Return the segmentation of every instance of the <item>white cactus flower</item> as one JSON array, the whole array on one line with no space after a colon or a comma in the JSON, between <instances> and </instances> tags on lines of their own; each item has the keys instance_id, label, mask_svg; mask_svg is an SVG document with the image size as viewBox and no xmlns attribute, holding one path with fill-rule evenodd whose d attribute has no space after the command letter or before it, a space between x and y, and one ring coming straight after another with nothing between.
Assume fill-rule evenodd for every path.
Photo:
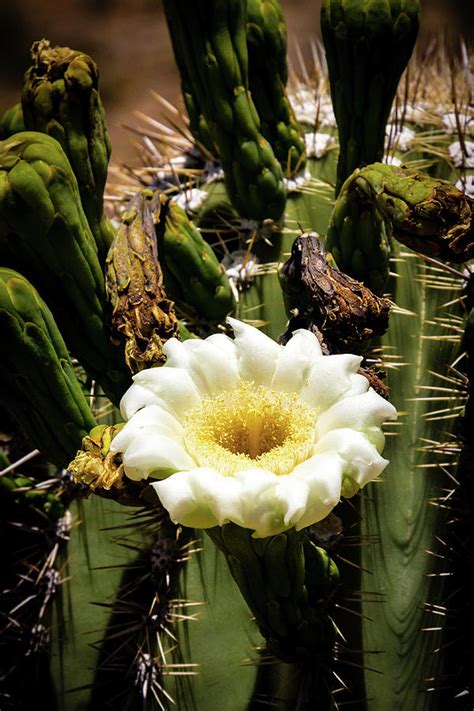
<instances>
[{"instance_id":1,"label":"white cactus flower","mask_svg":"<svg viewBox=\"0 0 474 711\"><path fill-rule=\"evenodd\" d=\"M255 531L255 536L266 537L294 527L298 530L321 520L328 515L343 495L349 496L380 475L388 462L380 456L385 441L381 426L384 420L396 417L395 408L372 389L364 376L357 373L361 360L359 356L347 354L323 356L317 338L307 330L297 330L284 348L251 326L229 317L236 339L221 334L182 342L171 338L163 348L168 360L163 367L144 370L134 376L134 383L121 400L121 412L128 422L112 442L111 450L123 453L124 472L133 480L152 478L155 491L173 521L190 527L207 528L232 522Z\"/></svg>"}]
</instances>

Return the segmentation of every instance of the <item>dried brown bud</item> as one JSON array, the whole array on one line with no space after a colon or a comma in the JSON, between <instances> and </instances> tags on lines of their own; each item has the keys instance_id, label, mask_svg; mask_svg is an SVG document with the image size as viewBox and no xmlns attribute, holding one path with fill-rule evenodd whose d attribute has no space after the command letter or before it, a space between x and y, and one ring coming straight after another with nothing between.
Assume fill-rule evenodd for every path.
<instances>
[{"instance_id":1,"label":"dried brown bud","mask_svg":"<svg viewBox=\"0 0 474 711\"><path fill-rule=\"evenodd\" d=\"M135 197L128 212L124 217L109 251L106 264L106 282L107 296L113 310L111 328L113 341L119 343L125 340L125 359L132 373L164 363L165 359L162 349L163 343L177 334L178 326L173 302L167 298L163 285L163 277L158 257L154 224L146 194L142 192Z\"/></svg>"},{"instance_id":2,"label":"dried brown bud","mask_svg":"<svg viewBox=\"0 0 474 711\"><path fill-rule=\"evenodd\" d=\"M323 245L315 233L305 233L294 240L290 258L281 266L280 275L288 309L297 309L298 317L305 320L312 330L316 329L322 334L323 340L330 352L347 351L347 346L381 335L387 330L390 307L390 302L377 296L364 285L330 265L331 256L325 252Z\"/></svg>"}]
</instances>

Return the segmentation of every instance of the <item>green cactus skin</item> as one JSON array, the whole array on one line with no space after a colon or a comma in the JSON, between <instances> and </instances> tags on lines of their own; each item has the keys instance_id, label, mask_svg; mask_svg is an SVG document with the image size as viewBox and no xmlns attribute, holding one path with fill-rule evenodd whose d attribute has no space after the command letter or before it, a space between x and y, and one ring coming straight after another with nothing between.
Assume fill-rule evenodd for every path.
<instances>
[{"instance_id":1,"label":"green cactus skin","mask_svg":"<svg viewBox=\"0 0 474 711\"><path fill-rule=\"evenodd\" d=\"M472 201L450 183L405 168L376 163L355 171L345 182L338 197L328 229L327 244L340 268L357 278L362 280L379 293L387 288L391 237L395 238L403 244L432 258L439 258L455 262L462 262L474 255L474 221Z\"/></svg>"},{"instance_id":2,"label":"green cactus skin","mask_svg":"<svg viewBox=\"0 0 474 711\"><path fill-rule=\"evenodd\" d=\"M297 171L304 168L306 149L301 129L296 119L286 92L288 73L286 58L287 46L286 25L279 0L247 0L247 39L249 70L249 83L251 95L261 122L261 130L263 135L271 145L285 176L290 177Z\"/></svg>"},{"instance_id":3,"label":"green cactus skin","mask_svg":"<svg viewBox=\"0 0 474 711\"><path fill-rule=\"evenodd\" d=\"M457 367L457 387L464 389L464 403L455 432L456 440L447 445L460 450L452 469L455 479L449 492L450 508L446 529L441 534L449 576L446 583L442 602L447 616L443 632L443 644L450 652L443 657L442 677L443 683L441 702L447 708L459 699L463 699L458 708L467 709L473 706L474 694L474 649L471 643L474 627L474 610L471 586L474 556L473 515L474 509L474 452L472 438L474 411L473 385L474 381L474 313L472 297L472 278L461 284L467 313L461 344L462 357Z\"/></svg>"},{"instance_id":4,"label":"green cactus skin","mask_svg":"<svg viewBox=\"0 0 474 711\"><path fill-rule=\"evenodd\" d=\"M331 589L335 588L339 580L337 567L324 551L293 530L263 539L252 539L251 532L233 524L227 524L222 527L207 530L209 536L226 555L230 570L257 621L258 627L267 641L269 650L284 661L291 662L307 659L308 653L329 661L334 637L334 631L328 617L322 614L326 610L318 609L322 599L327 600ZM306 577L313 569L318 571L308 588ZM312 562L305 567L305 558ZM322 596L323 587L327 588Z\"/></svg>"},{"instance_id":5,"label":"green cactus skin","mask_svg":"<svg viewBox=\"0 0 474 711\"><path fill-rule=\"evenodd\" d=\"M17 103L4 113L0 120L0 139L3 140L18 132L25 130L21 103Z\"/></svg>"},{"instance_id":6,"label":"green cactus skin","mask_svg":"<svg viewBox=\"0 0 474 711\"><path fill-rule=\"evenodd\" d=\"M257 625L266 642L268 651L286 664L294 664L301 675L297 704L298 708L329 708L331 696L331 683L327 673L332 663L336 631L329 614L333 594L339 582L339 572L335 564L325 551L317 546L303 533L298 533L293 530L263 539L253 539L250 531L232 524L227 524L222 527L207 529L208 535L225 555L231 573L256 620Z\"/></svg>"},{"instance_id":7,"label":"green cactus skin","mask_svg":"<svg viewBox=\"0 0 474 711\"><path fill-rule=\"evenodd\" d=\"M25 130L43 132L55 138L62 146L70 162L77 179L83 207L90 227L98 246L99 256L103 264L114 235L114 228L103 215L103 197L111 148L106 126L103 106L99 95L97 66L87 54L64 47L51 47L48 41L42 40L33 44L32 51L33 64L25 74L22 97Z\"/></svg>"},{"instance_id":8,"label":"green cactus skin","mask_svg":"<svg viewBox=\"0 0 474 711\"><path fill-rule=\"evenodd\" d=\"M127 566L133 568L137 549L148 545L149 531L140 532L140 509L129 519L131 508L126 511L117 503L94 496L84 501L80 506L75 502L71 509L74 520L80 519L83 523L71 531L71 541L68 548L68 574L71 580L62 587L64 620L61 626L54 619L53 638L52 671L57 683L58 711L81 711L92 706L93 699L103 696L101 688L93 689L94 677L100 683L107 671L116 672L113 662L97 668L101 650L107 649L118 628L107 630L112 639L108 642L105 631L111 621L118 589L124 584L123 574ZM232 709L240 711L246 708L254 687L257 670L255 664L244 664L243 659L258 657L255 648L262 641L250 617L248 609L231 576L222 554L208 541L201 542L198 535L192 548L202 552L192 554L181 575L178 599L191 606L176 607L176 614L190 615L189 621L170 623L170 631L178 638L179 648L171 639L162 641L170 668L165 668L161 683L175 701L176 707L157 692L166 709L176 708L185 711L193 709ZM101 699L101 708L117 707L113 689L106 700ZM172 663L198 665L183 668L185 672L195 672L196 676L181 676ZM135 678L129 675L129 664L122 673L131 693ZM122 526L133 533L124 545L125 531L121 531L120 543L115 535ZM133 609L135 595L132 584L126 597ZM155 711L161 707L149 699L147 709ZM129 525L133 521L138 523L135 530ZM159 663L162 658L157 649L156 654ZM115 636L115 644L122 638ZM91 601L104 603L95 605Z\"/></svg>"},{"instance_id":9,"label":"green cactus skin","mask_svg":"<svg viewBox=\"0 0 474 711\"><path fill-rule=\"evenodd\" d=\"M348 176L357 168L381 160L383 155L385 127L400 78L410 58L418 33L420 9L419 0L324 0L321 10L321 28L327 59L332 99L339 132L340 154L338 165L336 195Z\"/></svg>"},{"instance_id":10,"label":"green cactus skin","mask_svg":"<svg viewBox=\"0 0 474 711\"><path fill-rule=\"evenodd\" d=\"M35 289L24 277L10 269L0 268L0 325L5 338L1 356L0 381L0 398L3 404L21 424L34 447L38 448L54 463L60 467L66 466L89 430L95 426L95 420L76 377L68 352L50 311Z\"/></svg>"},{"instance_id":11,"label":"green cactus skin","mask_svg":"<svg viewBox=\"0 0 474 711\"><path fill-rule=\"evenodd\" d=\"M96 379L113 402L117 403L129 385L130 375L125 365L120 349L111 344L107 329L107 309L104 280L97 254L97 248L81 206L77 183L66 156L58 143L47 135L34 132L16 134L0 144L0 258L4 265L17 269L34 282L51 309L71 350L91 376Z\"/></svg>"},{"instance_id":12,"label":"green cactus skin","mask_svg":"<svg viewBox=\"0 0 474 711\"><path fill-rule=\"evenodd\" d=\"M203 238L199 230L188 218L184 210L177 204L158 194L154 199L152 211L154 216L160 263L163 269L165 289L169 296L180 306L185 308L190 306L199 318L211 321L223 321L235 308L235 300L228 280L223 268L219 263L212 249Z\"/></svg>"},{"instance_id":13,"label":"green cactus skin","mask_svg":"<svg viewBox=\"0 0 474 711\"><path fill-rule=\"evenodd\" d=\"M173 44L180 46L178 65L185 66L187 78L215 141L225 175L226 186L232 203L241 215L256 220L280 218L284 210L286 194L281 168L269 144L261 134L260 121L249 91L246 33L246 3L235 0L199 0L191 5L183 1L165 0L164 7Z\"/></svg>"},{"instance_id":14,"label":"green cactus skin","mask_svg":"<svg viewBox=\"0 0 474 711\"><path fill-rule=\"evenodd\" d=\"M179 71L181 83L181 90L185 107L189 120L189 127L198 149L202 152L214 156L218 155L218 150L206 119L204 115L197 95L193 89L193 84L186 65L186 52L180 41L180 35L170 30L170 36L175 60Z\"/></svg>"},{"instance_id":15,"label":"green cactus skin","mask_svg":"<svg viewBox=\"0 0 474 711\"><path fill-rule=\"evenodd\" d=\"M380 214L374 207L357 200L353 200L343 188L338 196L327 234L327 247L331 252L336 262L341 269L355 278L364 281L366 285L379 295L387 291L389 275L390 241L385 222Z\"/></svg>"},{"instance_id":16,"label":"green cactus skin","mask_svg":"<svg viewBox=\"0 0 474 711\"><path fill-rule=\"evenodd\" d=\"M447 477L437 459L424 451L427 443L449 441L453 420L437 419L430 412L443 408L445 403L432 403L426 396L439 396L438 387L447 385L432 372L434 368L442 377L448 374L445 369L458 356L458 344L451 342L436 321L445 311L445 304L460 295L453 290L431 288L424 262L413 254L395 247L393 254L397 276L392 297L400 310L391 316L389 333L382 338L381 345L389 362L395 354L387 379L391 401L402 414L395 434L387 438L384 456L390 461L380 485L369 485L366 498L361 501L361 540L369 542L361 547L361 588L369 596L362 600L362 630L366 664L380 673L364 672L368 711L389 711L415 708L425 711L441 708L438 693L427 694L426 688L439 686L442 657L451 654L449 649L433 654L442 644L440 630L445 622L442 617L430 615L427 606L443 602L443 579L433 575L440 560L434 556L444 553L437 547L437 537L444 537L446 528L445 508L429 505L445 495ZM377 591L383 601L380 605L370 601L370 591ZM421 630L436 628L429 633Z\"/></svg>"}]
</instances>

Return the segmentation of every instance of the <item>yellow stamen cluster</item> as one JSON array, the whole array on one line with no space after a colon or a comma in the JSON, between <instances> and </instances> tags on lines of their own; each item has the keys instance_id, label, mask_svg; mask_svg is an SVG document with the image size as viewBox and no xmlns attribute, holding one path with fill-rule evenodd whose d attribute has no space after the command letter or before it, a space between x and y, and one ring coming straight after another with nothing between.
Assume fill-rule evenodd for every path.
<instances>
[{"instance_id":1,"label":"yellow stamen cluster","mask_svg":"<svg viewBox=\"0 0 474 711\"><path fill-rule=\"evenodd\" d=\"M200 406L194 408L188 413L184 423L184 437L187 450L196 459L200 466L214 468L226 475L232 476L237 471L258 467L279 474L290 473L297 464L311 456L313 450L316 413L314 409L298 401L297 394L288 394L274 391L264 386L256 386L252 383L242 383L238 388L203 400Z\"/></svg>"}]
</instances>

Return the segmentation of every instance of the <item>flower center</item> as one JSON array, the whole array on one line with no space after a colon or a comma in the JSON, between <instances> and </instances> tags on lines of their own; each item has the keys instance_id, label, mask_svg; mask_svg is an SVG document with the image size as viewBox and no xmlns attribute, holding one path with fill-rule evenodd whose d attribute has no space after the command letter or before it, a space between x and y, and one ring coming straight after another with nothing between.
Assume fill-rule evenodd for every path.
<instances>
[{"instance_id":1,"label":"flower center","mask_svg":"<svg viewBox=\"0 0 474 711\"><path fill-rule=\"evenodd\" d=\"M187 449L200 465L214 468L226 475L233 475L236 471L258 467L280 474L288 473L299 463L311 456L314 444L314 429L316 418L316 410L298 401L297 395L277 392L263 386L256 386L252 383L242 383L238 388L203 400L201 404L189 411L184 422L184 440Z\"/></svg>"}]
</instances>

